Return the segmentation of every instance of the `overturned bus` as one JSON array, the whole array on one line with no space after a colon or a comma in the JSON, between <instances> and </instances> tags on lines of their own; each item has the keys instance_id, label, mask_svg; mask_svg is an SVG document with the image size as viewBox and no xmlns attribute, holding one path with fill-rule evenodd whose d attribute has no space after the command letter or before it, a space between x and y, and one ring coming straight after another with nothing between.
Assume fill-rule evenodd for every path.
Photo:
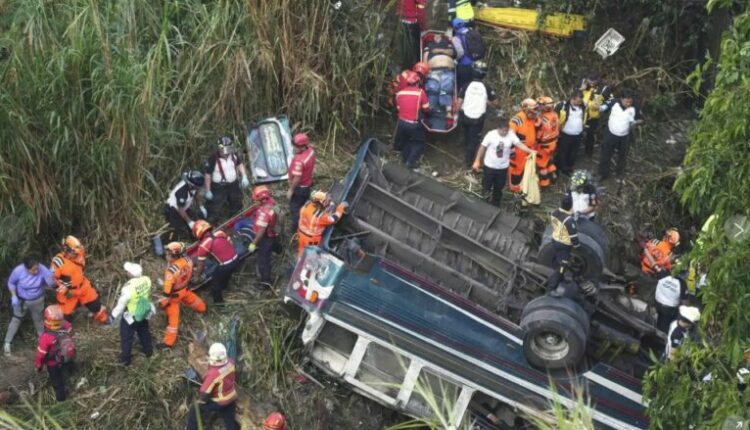
<instances>
[{"instance_id":1,"label":"overturned bus","mask_svg":"<svg viewBox=\"0 0 750 430\"><path fill-rule=\"evenodd\" d=\"M484 429L517 428L522 417L543 416L553 398L570 407L580 394L591 401L596 428L632 429L648 427L640 380L648 365L647 350L661 346L664 335L623 303L624 287L605 269L608 250L607 234L595 223L581 223L581 247L574 252L572 272L564 297L546 296L544 286L552 260L549 232L536 237L531 224L399 165L381 159L382 144L371 138L360 146L353 167L332 193L337 201L350 201L349 213L340 224L328 230L322 248L306 247L285 290L285 299L308 312L302 338L313 364L367 397L412 416L437 419L445 428L466 425ZM533 254L532 243L541 243Z\"/></svg>"}]
</instances>

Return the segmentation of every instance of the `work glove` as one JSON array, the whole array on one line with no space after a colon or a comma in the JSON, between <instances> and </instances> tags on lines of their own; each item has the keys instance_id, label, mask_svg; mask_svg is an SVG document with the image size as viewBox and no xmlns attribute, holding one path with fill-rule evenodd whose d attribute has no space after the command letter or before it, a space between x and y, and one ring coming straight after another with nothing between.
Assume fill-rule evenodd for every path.
<instances>
[{"instance_id":1,"label":"work glove","mask_svg":"<svg viewBox=\"0 0 750 430\"><path fill-rule=\"evenodd\" d=\"M207 190L205 193L205 198L208 200L212 200L214 196L211 190Z\"/></svg>"},{"instance_id":2,"label":"work glove","mask_svg":"<svg viewBox=\"0 0 750 430\"><path fill-rule=\"evenodd\" d=\"M206 210L205 206L201 205L199 208L199 211L202 215L204 219L207 218L207 208Z\"/></svg>"},{"instance_id":3,"label":"work glove","mask_svg":"<svg viewBox=\"0 0 750 430\"><path fill-rule=\"evenodd\" d=\"M191 220L187 223L188 227L192 230L193 226L194 226L195 222Z\"/></svg>"},{"instance_id":4,"label":"work glove","mask_svg":"<svg viewBox=\"0 0 750 430\"><path fill-rule=\"evenodd\" d=\"M247 177L248 176L243 176L241 182L241 183L242 188L248 188L250 185L250 183Z\"/></svg>"},{"instance_id":5,"label":"work glove","mask_svg":"<svg viewBox=\"0 0 750 430\"><path fill-rule=\"evenodd\" d=\"M252 241L248 247L248 251L251 255L252 254L257 250L257 245L253 242Z\"/></svg>"},{"instance_id":6,"label":"work glove","mask_svg":"<svg viewBox=\"0 0 750 430\"><path fill-rule=\"evenodd\" d=\"M286 196L287 200L291 200L291 199L293 195L293 190L291 189L286 192Z\"/></svg>"},{"instance_id":7,"label":"work glove","mask_svg":"<svg viewBox=\"0 0 750 430\"><path fill-rule=\"evenodd\" d=\"M11 304L13 308L18 308L21 306L21 302L19 298L15 295L11 297Z\"/></svg>"},{"instance_id":8,"label":"work glove","mask_svg":"<svg viewBox=\"0 0 750 430\"><path fill-rule=\"evenodd\" d=\"M480 162L479 160L475 160L472 166L472 170L476 172L479 172L481 168Z\"/></svg>"}]
</instances>

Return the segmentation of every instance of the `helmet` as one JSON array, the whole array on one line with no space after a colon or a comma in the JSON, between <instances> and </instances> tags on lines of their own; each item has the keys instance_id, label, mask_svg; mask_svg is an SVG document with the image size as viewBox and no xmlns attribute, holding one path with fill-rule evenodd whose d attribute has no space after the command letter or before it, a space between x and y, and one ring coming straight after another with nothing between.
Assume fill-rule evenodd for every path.
<instances>
[{"instance_id":1,"label":"helmet","mask_svg":"<svg viewBox=\"0 0 750 430\"><path fill-rule=\"evenodd\" d=\"M264 420L263 425L263 430L286 430L286 420L283 414L279 412L273 412Z\"/></svg>"},{"instance_id":2,"label":"helmet","mask_svg":"<svg viewBox=\"0 0 750 430\"><path fill-rule=\"evenodd\" d=\"M44 325L47 329L52 330L58 330L62 328L63 321L64 317L62 309L59 305L55 304L46 307L43 314L44 321Z\"/></svg>"},{"instance_id":3,"label":"helmet","mask_svg":"<svg viewBox=\"0 0 750 430\"><path fill-rule=\"evenodd\" d=\"M264 185L260 185L253 188L252 195L252 200L257 201L265 200L271 196L271 192L268 187Z\"/></svg>"},{"instance_id":4,"label":"helmet","mask_svg":"<svg viewBox=\"0 0 750 430\"><path fill-rule=\"evenodd\" d=\"M577 169L579 170L575 170L571 176L571 181L570 183L571 189L576 189L586 184L587 183L591 182L591 173L587 170L581 169Z\"/></svg>"},{"instance_id":5,"label":"helmet","mask_svg":"<svg viewBox=\"0 0 750 430\"><path fill-rule=\"evenodd\" d=\"M425 77L429 74L429 66L426 62L422 61L420 61L413 66L412 70L417 73Z\"/></svg>"},{"instance_id":6,"label":"helmet","mask_svg":"<svg viewBox=\"0 0 750 430\"><path fill-rule=\"evenodd\" d=\"M680 240L680 235L677 229L675 228L669 228L665 233L665 235L666 241L672 245L676 246L679 244Z\"/></svg>"},{"instance_id":7,"label":"helmet","mask_svg":"<svg viewBox=\"0 0 750 430\"><path fill-rule=\"evenodd\" d=\"M311 201L321 203L321 204L325 202L328 198L328 194L322 191L314 191L311 196Z\"/></svg>"},{"instance_id":8,"label":"helmet","mask_svg":"<svg viewBox=\"0 0 750 430\"><path fill-rule=\"evenodd\" d=\"M544 105L554 104L554 100L550 97L546 96L541 96L543 97L539 97L537 100L538 103Z\"/></svg>"},{"instance_id":9,"label":"helmet","mask_svg":"<svg viewBox=\"0 0 750 430\"><path fill-rule=\"evenodd\" d=\"M521 102L521 106L522 110L526 112L535 110L538 108L538 104L536 100L530 98L526 98L528 99L525 99Z\"/></svg>"},{"instance_id":10,"label":"helmet","mask_svg":"<svg viewBox=\"0 0 750 430\"><path fill-rule=\"evenodd\" d=\"M129 262L125 262L123 266L124 271L127 273L131 276L135 278L142 276L142 266L136 263Z\"/></svg>"},{"instance_id":11,"label":"helmet","mask_svg":"<svg viewBox=\"0 0 750 430\"><path fill-rule=\"evenodd\" d=\"M455 29L459 29L464 27L466 23L465 21L459 18L454 18L451 22L453 28Z\"/></svg>"},{"instance_id":12,"label":"helmet","mask_svg":"<svg viewBox=\"0 0 750 430\"><path fill-rule=\"evenodd\" d=\"M70 235L65 237L63 241L62 246L64 253L69 255L76 256L84 253L85 249L81 243L76 237Z\"/></svg>"},{"instance_id":13,"label":"helmet","mask_svg":"<svg viewBox=\"0 0 750 430\"><path fill-rule=\"evenodd\" d=\"M197 220L194 224L192 230L193 235L198 239L200 239L204 236L206 232L212 229L211 224L204 220Z\"/></svg>"},{"instance_id":14,"label":"helmet","mask_svg":"<svg viewBox=\"0 0 750 430\"><path fill-rule=\"evenodd\" d=\"M234 146L234 140L228 136L224 136L218 140L219 154L225 156L236 153L236 149Z\"/></svg>"},{"instance_id":15,"label":"helmet","mask_svg":"<svg viewBox=\"0 0 750 430\"><path fill-rule=\"evenodd\" d=\"M309 138L307 134L305 133L296 133L293 138L293 142L294 146L305 146L309 145Z\"/></svg>"},{"instance_id":16,"label":"helmet","mask_svg":"<svg viewBox=\"0 0 750 430\"><path fill-rule=\"evenodd\" d=\"M204 176L198 171L187 171L182 173L181 177L188 185L194 188L201 188L204 184Z\"/></svg>"},{"instance_id":17,"label":"helmet","mask_svg":"<svg viewBox=\"0 0 750 430\"><path fill-rule=\"evenodd\" d=\"M208 354L209 356L208 360L210 365L221 365L226 364L227 360L227 351L225 346L221 343L214 343L210 346Z\"/></svg>"},{"instance_id":18,"label":"helmet","mask_svg":"<svg viewBox=\"0 0 750 430\"><path fill-rule=\"evenodd\" d=\"M406 82L409 84L417 84L421 79L418 73L415 72L410 70L408 70L404 72Z\"/></svg>"},{"instance_id":19,"label":"helmet","mask_svg":"<svg viewBox=\"0 0 750 430\"><path fill-rule=\"evenodd\" d=\"M174 256L178 256L184 254L186 250L186 246L184 243L180 242L169 242L171 243L167 244L165 249L167 254Z\"/></svg>"},{"instance_id":20,"label":"helmet","mask_svg":"<svg viewBox=\"0 0 750 430\"><path fill-rule=\"evenodd\" d=\"M683 306L685 305L679 307L679 313L680 317L689 322L693 324L697 323L700 319L700 311L697 307L689 306Z\"/></svg>"},{"instance_id":21,"label":"helmet","mask_svg":"<svg viewBox=\"0 0 750 430\"><path fill-rule=\"evenodd\" d=\"M480 60L476 61L472 64L472 71L474 75L478 77L482 77L486 75L488 68L487 64L485 61Z\"/></svg>"}]
</instances>

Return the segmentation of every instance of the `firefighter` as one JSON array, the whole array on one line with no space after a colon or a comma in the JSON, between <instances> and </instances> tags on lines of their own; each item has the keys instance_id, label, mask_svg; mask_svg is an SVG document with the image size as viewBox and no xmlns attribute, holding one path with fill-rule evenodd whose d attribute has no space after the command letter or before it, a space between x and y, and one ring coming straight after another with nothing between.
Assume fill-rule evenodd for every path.
<instances>
[{"instance_id":1,"label":"firefighter","mask_svg":"<svg viewBox=\"0 0 750 430\"><path fill-rule=\"evenodd\" d=\"M226 232L221 230L213 231L213 227L207 222L203 220L197 220L193 227L193 234L199 241L198 248L196 254L198 261L194 271L192 280L194 281L200 278L205 266L206 259L210 256L215 260L216 266L211 276L211 291L214 303L223 303L223 290L227 288L232 275L238 267L238 256L236 251Z\"/></svg>"},{"instance_id":2,"label":"firefighter","mask_svg":"<svg viewBox=\"0 0 750 430\"><path fill-rule=\"evenodd\" d=\"M414 67L410 70L403 70L391 83L390 89L391 95L389 102L391 106L395 106L395 95L400 91L409 86L408 82L412 80L412 76L415 72L419 76L420 84L423 86L427 79L429 72L429 67L426 62L422 61L414 65Z\"/></svg>"},{"instance_id":3,"label":"firefighter","mask_svg":"<svg viewBox=\"0 0 750 430\"><path fill-rule=\"evenodd\" d=\"M299 223L298 236L298 259L305 247L309 245L317 246L321 241L325 228L338 222L348 206L348 202L343 202L336 206L335 211L328 193L317 191L312 194L311 199L302 209Z\"/></svg>"},{"instance_id":4,"label":"firefighter","mask_svg":"<svg viewBox=\"0 0 750 430\"><path fill-rule=\"evenodd\" d=\"M429 111L429 102L426 93L419 85L419 76L415 73L409 76L408 86L396 94L396 106L398 113L398 121L394 141L394 149L400 151L404 162L411 169L416 169L425 145L425 131L421 121L423 113Z\"/></svg>"},{"instance_id":5,"label":"firefighter","mask_svg":"<svg viewBox=\"0 0 750 430\"><path fill-rule=\"evenodd\" d=\"M551 216L552 239L555 250L553 265L555 272L548 278L546 287L548 292L553 291L558 285L563 278L568 269L571 255L572 249L580 246L578 236L577 226L572 209L573 202L570 194L565 194L561 201L560 207L553 212Z\"/></svg>"},{"instance_id":6,"label":"firefighter","mask_svg":"<svg viewBox=\"0 0 750 430\"><path fill-rule=\"evenodd\" d=\"M154 312L153 306L150 299L152 283L149 277L143 275L142 267L138 264L130 262L125 262L123 268L130 278L126 284L122 287L119 299L111 314L113 321L122 315L120 326L120 341L121 347L120 362L126 366L131 363L133 338L137 332L142 351L146 357L150 357L153 352L152 340L148 320Z\"/></svg>"},{"instance_id":7,"label":"firefighter","mask_svg":"<svg viewBox=\"0 0 750 430\"><path fill-rule=\"evenodd\" d=\"M678 315L677 319L672 322L669 327L663 359L672 361L677 350L690 335L695 326L700 319L700 310L695 307L683 305L679 307Z\"/></svg>"},{"instance_id":8,"label":"firefighter","mask_svg":"<svg viewBox=\"0 0 750 430\"><path fill-rule=\"evenodd\" d=\"M105 306L100 301L99 296L89 280L84 274L85 262L85 249L79 240L73 236L67 236L62 242L62 251L52 258L51 268L57 287L56 297L64 315L70 317L79 304L86 306L95 320L103 324L107 324L111 322Z\"/></svg>"},{"instance_id":9,"label":"firefighter","mask_svg":"<svg viewBox=\"0 0 750 430\"><path fill-rule=\"evenodd\" d=\"M680 243L680 235L677 229L671 227L665 233L661 240L655 239L646 242L642 245L641 266L642 272L653 275L663 270L669 272L671 271L674 258L673 249Z\"/></svg>"},{"instance_id":10,"label":"firefighter","mask_svg":"<svg viewBox=\"0 0 750 430\"><path fill-rule=\"evenodd\" d=\"M179 235L189 237L196 213L192 209L193 202L198 190L202 188L205 182L204 175L197 171L189 171L183 173L180 180L171 191L165 203L164 211L164 215L171 228ZM206 218L208 214L204 206L199 206L199 212L202 218Z\"/></svg>"},{"instance_id":11,"label":"firefighter","mask_svg":"<svg viewBox=\"0 0 750 430\"><path fill-rule=\"evenodd\" d=\"M425 8L426 0L399 0L399 3L397 12L401 22L403 30L402 61L402 68L405 69L419 61L420 51L421 33L426 30L426 19Z\"/></svg>"},{"instance_id":12,"label":"firefighter","mask_svg":"<svg viewBox=\"0 0 750 430\"><path fill-rule=\"evenodd\" d=\"M241 210L243 205L241 188L248 188L250 184L245 167L237 151L232 138L225 136L219 139L217 149L204 164L204 178L205 196L208 201L208 219L215 222L221 218L225 203L233 214Z\"/></svg>"},{"instance_id":13,"label":"firefighter","mask_svg":"<svg viewBox=\"0 0 750 430\"><path fill-rule=\"evenodd\" d=\"M296 230L299 218L299 211L308 199L311 193L311 188L314 182L313 177L316 160L316 155L314 150L310 144L308 135L305 133L299 133L294 135L293 140L293 149L295 154L289 166L288 173L288 190L285 197L290 201L290 211L292 223L290 231L292 236Z\"/></svg>"},{"instance_id":14,"label":"firefighter","mask_svg":"<svg viewBox=\"0 0 750 430\"><path fill-rule=\"evenodd\" d=\"M184 304L194 311L202 314L206 312L206 304L200 297L190 290L189 286L193 271L193 262L186 254L186 244L179 242L170 242L165 249L167 264L164 274L163 291L164 296L159 301L160 308L164 309L167 317L167 326L163 341L165 346L172 348L177 340L180 317L180 305Z\"/></svg>"},{"instance_id":15,"label":"firefighter","mask_svg":"<svg viewBox=\"0 0 750 430\"><path fill-rule=\"evenodd\" d=\"M34 364L38 373L46 366L51 384L54 390L57 402L63 402L66 398L66 392L64 376L64 372L73 359L75 348L71 335L72 325L64 319L63 311L59 305L50 305L44 311L44 330L39 337Z\"/></svg>"},{"instance_id":16,"label":"firefighter","mask_svg":"<svg viewBox=\"0 0 750 430\"><path fill-rule=\"evenodd\" d=\"M587 112L585 123L585 154L589 156L593 156L593 151L595 136L598 134L600 113L599 108L613 97L611 90L608 86L604 85L599 75L594 73L583 80L580 90L582 90L583 102L586 106Z\"/></svg>"},{"instance_id":17,"label":"firefighter","mask_svg":"<svg viewBox=\"0 0 750 430\"><path fill-rule=\"evenodd\" d=\"M539 185L544 188L550 185L555 176L556 167L553 161L554 156L557 146L557 141L559 134L559 120L557 112L554 111L554 102L552 98L545 96L538 99L538 103L541 107L541 113L539 117L539 124L536 139L536 148L538 155L536 158L536 163L539 174Z\"/></svg>"},{"instance_id":18,"label":"firefighter","mask_svg":"<svg viewBox=\"0 0 750 430\"><path fill-rule=\"evenodd\" d=\"M530 97L521 102L521 110L512 117L509 124L510 128L527 148L535 148L536 138L536 128L538 121L538 103ZM516 145L513 155L511 155L510 170L509 168L510 180L509 189L513 192L521 192L521 187L520 185L523 174L527 155L528 154Z\"/></svg>"},{"instance_id":19,"label":"firefighter","mask_svg":"<svg viewBox=\"0 0 750 430\"><path fill-rule=\"evenodd\" d=\"M263 430L289 430L285 417L282 413L278 412L273 412L267 416L263 423Z\"/></svg>"},{"instance_id":20,"label":"firefighter","mask_svg":"<svg viewBox=\"0 0 750 430\"><path fill-rule=\"evenodd\" d=\"M254 235L253 241L248 245L248 250L251 254L258 251L257 264L260 277L260 283L255 286L256 290L262 291L271 287L272 283L272 261L271 257L275 248L281 248L277 241L278 234L276 227L278 216L275 202L271 195L271 190L266 186L262 185L254 188L252 195L253 201L257 203L243 216L247 217L254 217L253 231Z\"/></svg>"},{"instance_id":21,"label":"firefighter","mask_svg":"<svg viewBox=\"0 0 750 430\"><path fill-rule=\"evenodd\" d=\"M226 347L220 343L214 343L209 347L208 362L209 366L199 390L199 399L190 408L188 416L187 430L197 430L204 427L198 421L198 413L200 412L201 419L210 412L215 412L221 414L226 430L240 430L235 418L237 393L235 386L235 362L227 356Z\"/></svg>"},{"instance_id":22,"label":"firefighter","mask_svg":"<svg viewBox=\"0 0 750 430\"><path fill-rule=\"evenodd\" d=\"M47 267L40 263L36 257L26 256L22 263L15 267L8 279L7 284L11 297L11 317L4 340L4 355L11 355L11 343L17 332L25 315L30 312L38 336L43 332L43 314L45 302L45 288L54 288L55 284L53 274Z\"/></svg>"}]
</instances>

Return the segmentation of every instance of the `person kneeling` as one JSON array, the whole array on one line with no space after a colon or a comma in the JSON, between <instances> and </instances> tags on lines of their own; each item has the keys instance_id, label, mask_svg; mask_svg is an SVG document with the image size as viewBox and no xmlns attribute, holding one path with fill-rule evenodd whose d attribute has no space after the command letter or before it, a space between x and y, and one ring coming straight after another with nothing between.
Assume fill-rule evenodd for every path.
<instances>
[{"instance_id":1,"label":"person kneeling","mask_svg":"<svg viewBox=\"0 0 750 430\"><path fill-rule=\"evenodd\" d=\"M240 429L235 419L237 393L235 387L235 364L233 360L227 357L226 347L220 343L215 343L210 346L208 359L209 367L199 391L200 399L191 406L188 417L187 430L196 430L204 427L198 423L203 421L202 416L209 412L217 412L221 414L227 430L235 430Z\"/></svg>"}]
</instances>

